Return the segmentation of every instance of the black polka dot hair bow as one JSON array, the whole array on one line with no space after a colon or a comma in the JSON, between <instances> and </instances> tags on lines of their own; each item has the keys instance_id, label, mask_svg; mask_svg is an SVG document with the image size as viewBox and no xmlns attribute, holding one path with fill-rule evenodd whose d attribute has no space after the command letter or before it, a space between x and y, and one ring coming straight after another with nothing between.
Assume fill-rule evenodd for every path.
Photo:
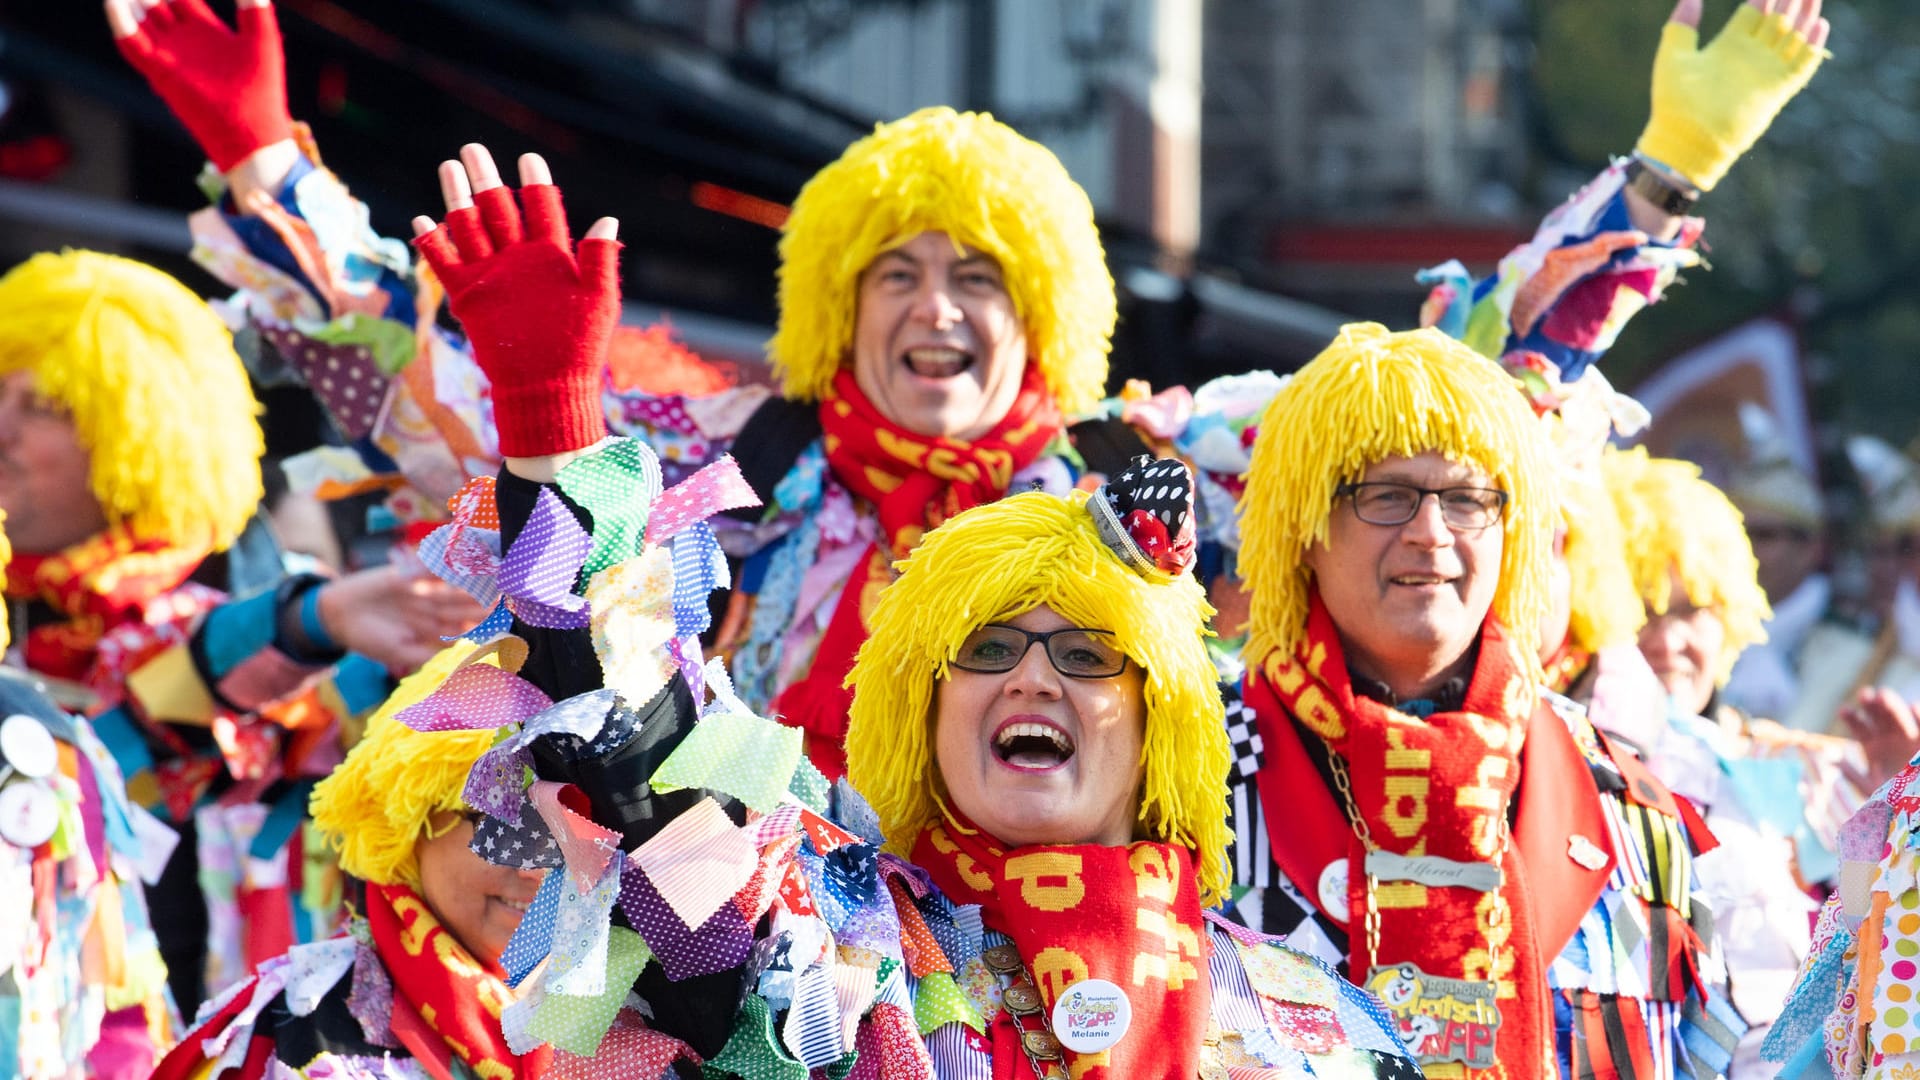
<instances>
[{"instance_id":1,"label":"black polka dot hair bow","mask_svg":"<svg viewBox=\"0 0 1920 1080\"><path fill-rule=\"evenodd\" d=\"M1168 580L1193 569L1197 550L1193 475L1183 462L1171 459L1153 459L1142 454L1095 492L1087 504L1102 539L1127 566L1153 580Z\"/></svg>"}]
</instances>

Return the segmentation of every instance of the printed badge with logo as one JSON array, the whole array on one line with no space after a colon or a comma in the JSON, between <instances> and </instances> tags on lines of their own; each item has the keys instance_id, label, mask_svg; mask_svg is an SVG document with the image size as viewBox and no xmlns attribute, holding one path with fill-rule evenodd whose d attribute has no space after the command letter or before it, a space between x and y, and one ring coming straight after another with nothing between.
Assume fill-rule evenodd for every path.
<instances>
[{"instance_id":1,"label":"printed badge with logo","mask_svg":"<svg viewBox=\"0 0 1920 1080\"><path fill-rule=\"evenodd\" d=\"M1502 1016L1495 1001L1496 984L1488 981L1453 979L1426 974L1411 963L1372 968L1364 986L1381 999L1393 1015L1401 1038L1421 1064L1460 1062L1473 1069L1490 1068L1495 1063L1496 1039Z\"/></svg>"},{"instance_id":2,"label":"printed badge with logo","mask_svg":"<svg viewBox=\"0 0 1920 1080\"><path fill-rule=\"evenodd\" d=\"M1131 1003L1119 986L1107 980L1086 979L1069 986L1056 1001L1051 1013L1052 1032L1063 1046L1078 1053L1096 1053L1114 1045L1127 1031L1131 1022Z\"/></svg>"}]
</instances>

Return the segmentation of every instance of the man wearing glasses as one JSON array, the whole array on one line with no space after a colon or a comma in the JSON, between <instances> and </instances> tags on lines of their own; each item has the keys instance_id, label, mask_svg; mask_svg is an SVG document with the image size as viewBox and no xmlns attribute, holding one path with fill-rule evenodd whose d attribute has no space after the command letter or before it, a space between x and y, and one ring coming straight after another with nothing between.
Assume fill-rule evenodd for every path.
<instances>
[{"instance_id":1,"label":"man wearing glasses","mask_svg":"<svg viewBox=\"0 0 1920 1080\"><path fill-rule=\"evenodd\" d=\"M1386 1002L1429 1076L1712 1076L1725 1072L1743 1024L1726 1006L1710 920L1698 898L1691 858L1713 842L1703 826L1627 751L1616 751L1573 703L1543 692L1537 645L1544 632L1560 478L1544 427L1498 365L1433 330L1398 333L1356 324L1291 379L1262 416L1242 505L1242 570L1252 594L1244 697L1264 744L1257 799L1235 833L1255 840L1269 873L1257 912L1264 929L1321 954Z\"/></svg>"}]
</instances>

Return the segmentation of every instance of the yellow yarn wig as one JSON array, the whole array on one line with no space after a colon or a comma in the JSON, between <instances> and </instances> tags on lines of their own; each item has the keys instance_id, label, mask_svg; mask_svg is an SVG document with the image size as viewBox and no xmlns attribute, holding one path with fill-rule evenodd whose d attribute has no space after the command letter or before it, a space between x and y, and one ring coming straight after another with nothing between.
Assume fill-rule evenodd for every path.
<instances>
[{"instance_id":1,"label":"yellow yarn wig","mask_svg":"<svg viewBox=\"0 0 1920 1080\"><path fill-rule=\"evenodd\" d=\"M878 126L810 180L794 202L779 248L778 327L768 349L786 397L813 402L826 395L853 341L860 274L880 255L927 231L941 231L957 243L996 258L1027 336L1029 362L1038 363L1057 404L1069 416L1087 411L1103 396L1117 304L1089 199L1051 152L989 116L936 106Z\"/></svg>"},{"instance_id":2,"label":"yellow yarn wig","mask_svg":"<svg viewBox=\"0 0 1920 1080\"><path fill-rule=\"evenodd\" d=\"M1717 684L1724 685L1741 651L1766 640L1764 625L1772 613L1757 579L1757 563L1739 511L1721 490L1702 478L1699 468L1691 462L1649 457L1643 448L1608 452L1602 467L1627 540L1626 548L1636 590L1651 615L1665 614L1670 608L1672 575L1676 572L1693 607L1715 609L1725 630L1726 639L1717 671Z\"/></svg>"},{"instance_id":3,"label":"yellow yarn wig","mask_svg":"<svg viewBox=\"0 0 1920 1080\"><path fill-rule=\"evenodd\" d=\"M474 653L476 645L462 640L442 651L417 672L404 680L370 719L363 737L338 768L315 787L309 803L313 821L330 845L340 852L340 866L348 873L374 884L419 886L419 868L415 853L415 843L431 834L430 817L439 812L468 810L462 796L470 768L495 742L495 730L418 732L395 719L398 713L426 698Z\"/></svg>"},{"instance_id":4,"label":"yellow yarn wig","mask_svg":"<svg viewBox=\"0 0 1920 1080\"><path fill-rule=\"evenodd\" d=\"M1046 605L1076 624L1112 629L1123 651L1145 671L1144 791L1138 818L1150 838L1194 849L1204 903L1212 905L1227 894L1226 777L1231 764L1216 673L1205 646L1205 623L1213 612L1191 574L1164 584L1151 583L1122 564L1100 541L1082 491L1066 499L1031 491L963 513L934 529L901 565L901 576L883 591L848 683L855 687L847 745L850 780L876 809L890 846L903 851L940 816L934 785L934 709L936 682L945 678L964 638L979 626Z\"/></svg>"},{"instance_id":5,"label":"yellow yarn wig","mask_svg":"<svg viewBox=\"0 0 1920 1080\"><path fill-rule=\"evenodd\" d=\"M1434 328L1394 333L1377 324L1348 324L1322 353L1294 374L1261 416L1241 505L1241 571L1251 597L1248 656L1275 665L1291 654L1305 634L1312 580L1302 557L1327 540L1336 487L1361 480L1369 467L1391 456L1415 456L1429 451L1484 470L1510 498L1502 518L1503 552L1493 610L1524 657L1536 656L1546 601L1553 529L1559 513L1555 467L1544 428L1500 366Z\"/></svg>"},{"instance_id":6,"label":"yellow yarn wig","mask_svg":"<svg viewBox=\"0 0 1920 1080\"><path fill-rule=\"evenodd\" d=\"M111 521L127 523L142 538L223 549L238 536L263 496L258 464L264 448L257 417L260 410L226 327L204 301L166 273L124 258L86 251L38 254L0 278L0 375L32 371L36 392L59 405L73 420L80 444L91 453L91 489Z\"/></svg>"},{"instance_id":7,"label":"yellow yarn wig","mask_svg":"<svg viewBox=\"0 0 1920 1080\"><path fill-rule=\"evenodd\" d=\"M1646 617L1628 562L1625 536L1611 497L1598 476L1582 475L1566 478L1560 489L1563 525L1566 531L1563 552L1570 573L1570 600L1569 641L1575 648L1588 652L1634 643Z\"/></svg>"}]
</instances>

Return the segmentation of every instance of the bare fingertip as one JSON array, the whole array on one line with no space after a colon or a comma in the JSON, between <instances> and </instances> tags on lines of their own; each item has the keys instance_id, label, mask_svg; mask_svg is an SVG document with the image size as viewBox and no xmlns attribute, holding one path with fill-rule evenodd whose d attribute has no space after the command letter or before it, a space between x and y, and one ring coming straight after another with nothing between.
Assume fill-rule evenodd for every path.
<instances>
[{"instance_id":1,"label":"bare fingertip","mask_svg":"<svg viewBox=\"0 0 1920 1080\"><path fill-rule=\"evenodd\" d=\"M433 231L435 223L429 216L419 215L412 218L411 224L415 237L423 236Z\"/></svg>"}]
</instances>

